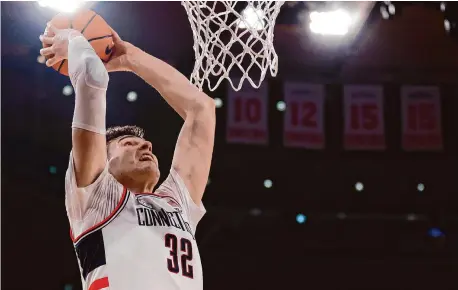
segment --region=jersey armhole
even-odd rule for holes
[[[201,200],[200,205],[197,205],[192,198],[188,189],[184,181],[179,174],[175,169],[171,168],[170,170],[170,174],[172,178],[174,183],[177,185],[177,189],[188,207],[190,211],[189,213],[193,223],[195,228],[198,223],[205,214],[206,210]]]
[[[75,237],[72,230],[71,225],[70,228],[70,237],[73,243],[76,244],[80,241],[85,237],[96,231],[101,229],[107,225],[113,220],[117,217],[117,216],[124,208],[129,198],[129,192],[126,187],[121,188],[123,191],[120,199],[116,206],[110,213],[106,218],[87,229],[82,232],[82,233]]]
[[[93,183],[84,187],[77,187],[76,180],[74,163],[72,151],[70,153],[69,166],[66,175],[66,203],[67,213],[70,224],[70,238],[75,244],[89,234],[102,228],[112,221],[124,207],[128,199],[128,190],[123,186],[109,173],[108,166],[108,161],[105,165],[105,167]]]
[[[71,150],[70,154],[70,158],[68,170],[67,169],[68,178],[70,178],[71,186],[71,187],[76,190],[87,191],[91,191],[91,189],[101,182],[101,181],[108,173],[108,162],[106,162],[103,170],[92,183],[84,187],[78,187],[76,181],[76,176],[74,160],[73,156],[73,152]]]

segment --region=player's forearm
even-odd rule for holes
[[[200,91],[193,85],[189,81],[186,77],[177,70],[163,61],[140,50],[131,57],[130,62],[131,70],[139,76],[158,91],[171,107],[185,120],[188,114],[209,107],[208,104],[212,104],[213,100],[204,93]]]
[[[75,107],[72,125],[73,131],[72,138],[73,152],[73,156],[77,186],[82,187],[92,184],[105,167],[106,161],[105,125],[106,103],[106,91],[108,83],[108,74],[102,62],[86,39],[80,36],[70,40],[68,49],[69,75],[75,90]]]

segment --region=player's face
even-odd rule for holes
[[[152,183],[156,184],[160,175],[157,158],[152,152],[152,147],[151,142],[145,140],[134,136],[123,136],[111,141],[108,145],[109,150],[110,170],[114,176],[123,180],[127,178],[136,182]]]

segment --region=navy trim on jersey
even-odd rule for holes
[[[89,234],[75,247],[78,259],[79,259],[82,275],[85,281],[90,272],[99,267],[106,264],[106,260],[104,244],[102,230],[101,228],[95,231],[94,231]]]
[[[180,207],[181,207],[181,203],[178,202],[173,196],[169,195],[162,195],[155,193],[142,193],[138,194],[134,193],[134,196],[153,196],[153,197],[162,199],[165,198],[169,198],[173,201]]]
[[[92,233],[96,231],[100,230],[106,226],[113,220],[118,216],[118,215],[124,208],[128,202],[130,194],[130,190],[128,192],[126,188],[124,188],[125,194],[123,194],[124,199],[121,199],[120,204],[114,212],[112,212],[108,218],[95,226],[95,227],[91,228],[86,232],[79,236],[74,240],[73,241],[75,247],[78,247],[78,244]]]

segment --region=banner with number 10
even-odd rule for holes
[[[382,86],[376,85],[346,85],[344,88],[344,115],[345,119],[344,132],[344,148],[350,150],[385,150],[384,116],[383,105],[383,90]]]
[[[227,125],[226,138],[229,143],[256,144],[267,144],[269,135],[268,132],[268,93],[267,82],[263,82],[258,90],[254,88],[246,81],[240,91],[235,91],[229,86],[227,95],[228,99],[228,106]]]

